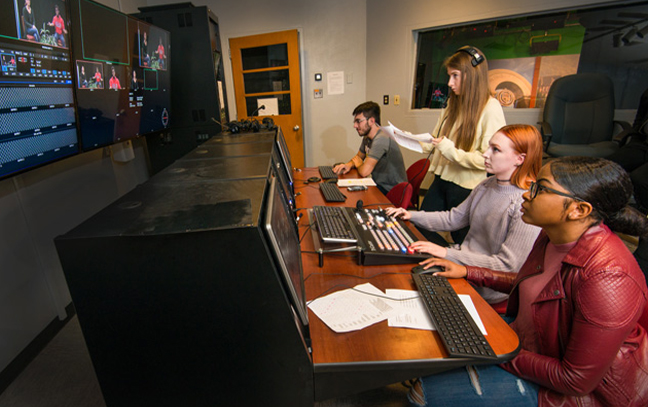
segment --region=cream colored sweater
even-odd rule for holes
[[[488,147],[489,140],[497,130],[506,125],[504,114],[501,106],[496,99],[490,97],[476,126],[477,132],[471,151],[465,151],[457,148],[455,144],[459,119],[449,133],[437,146],[431,158],[431,163],[429,171],[447,181],[452,182],[466,189],[472,189],[486,178],[483,153]],[[438,134],[448,111],[444,109],[433,131],[434,135]],[[427,153],[435,147],[430,143],[421,143],[423,150]]]

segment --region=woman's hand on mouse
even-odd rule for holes
[[[443,258],[447,255],[447,250],[446,248],[430,242],[426,241],[418,241],[411,244],[409,248],[417,252],[422,253],[427,253],[431,255],[436,257]]]
[[[444,271],[436,272],[432,275],[439,276],[450,278],[465,278],[467,275],[467,270],[465,266],[457,264],[451,261],[444,259],[435,258],[431,258],[423,261],[418,264],[425,265],[423,266],[428,267],[436,266],[441,267]]]
[[[389,216],[393,216],[404,220],[409,220],[411,217],[411,213],[405,209],[401,208],[390,207],[385,209],[385,213]]]

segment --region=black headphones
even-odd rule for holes
[[[263,118],[262,122],[266,129],[270,130],[274,130],[276,127],[273,119],[269,117],[264,117],[266,118]]]
[[[471,65],[474,67],[478,66],[481,63],[485,60],[485,57],[476,49],[472,47],[468,46],[467,47],[463,47],[457,50],[455,53],[464,52],[470,55],[471,57]]]

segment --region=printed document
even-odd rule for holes
[[[410,150],[421,153],[424,152],[419,142],[428,143],[432,143],[432,136],[428,133],[418,134],[416,135],[406,131],[401,130],[396,127],[390,122],[387,123],[390,125],[381,127],[381,129],[388,133],[399,145]]]
[[[384,293],[370,283],[364,283],[348,289],[338,291],[310,302],[308,306],[329,328],[338,333],[350,332],[361,329],[382,321],[387,320],[390,327],[395,327],[426,330],[432,330],[436,329],[417,291],[413,290],[387,289]],[[487,335],[485,328],[469,295],[459,294],[460,299],[484,335]]]

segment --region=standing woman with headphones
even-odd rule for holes
[[[449,78],[448,85],[451,90],[447,102],[447,106],[442,113],[433,132],[436,136],[431,143],[421,143],[424,152],[432,152],[430,171],[435,174],[435,178],[422,203],[421,209],[425,211],[446,211],[458,205],[466,199],[474,187],[486,178],[483,154],[488,147],[490,138],[506,124],[501,104],[491,95],[488,79],[488,64],[483,53],[475,47],[465,46],[459,49],[444,62]],[[428,240],[438,244],[445,244],[445,239],[433,232],[420,230]],[[451,233],[454,241],[460,245],[467,233],[468,227]]]

